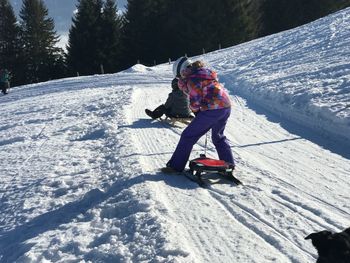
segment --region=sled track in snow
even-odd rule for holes
[[[280,231],[276,228],[270,223],[263,219],[253,210],[243,205],[236,201],[230,200],[230,205],[227,200],[224,199],[225,193],[211,188],[209,190],[214,199],[216,199],[220,206],[228,212],[235,220],[235,221],[239,222],[250,231],[254,232],[258,236],[259,236],[272,246],[278,250],[284,253],[289,253],[284,248],[281,243],[281,239],[295,247],[296,250],[299,250],[309,254],[307,250],[294,242],[290,240]],[[292,261],[298,262],[298,260],[293,258],[295,254],[294,252],[293,254],[289,254],[289,257],[293,259]],[[265,231],[264,232],[265,228],[271,232],[273,232],[273,236]],[[262,227],[259,228],[256,226],[258,221]],[[249,220],[254,221],[254,223],[249,223]],[[249,191],[249,187],[245,187],[246,190]],[[234,207],[231,205],[233,203]]]
[[[188,222],[188,226],[183,225],[184,231],[182,234],[188,241],[188,248],[196,258],[202,258],[199,260],[205,262],[212,261],[213,258],[212,253],[221,253],[225,254],[230,253],[232,241],[228,238],[222,235],[218,235],[215,239],[221,240],[221,248],[213,247],[212,238],[207,239],[211,229],[217,229],[216,234],[222,231],[211,218],[208,218],[206,210],[211,206],[199,197],[203,194],[207,196],[208,192],[202,189],[198,189],[196,184],[183,177],[176,177],[177,184],[174,188],[168,185],[166,179],[165,184],[157,186],[157,193],[162,201],[171,213],[168,220],[176,222]],[[146,172],[158,174],[157,169],[163,166],[170,157],[175,146],[173,142],[177,142],[182,131],[181,128],[172,127],[161,122],[149,120],[148,118],[142,122],[143,128],[137,133],[136,144],[142,146],[139,152],[148,151],[141,155],[141,161]],[[139,105],[131,112],[129,117],[133,120],[134,124],[138,119],[143,119],[142,115],[144,111],[143,105],[139,103],[134,104]],[[186,207],[191,207],[192,210],[199,211],[200,207],[206,207],[205,211],[196,214],[180,211]],[[134,101],[140,101],[140,96],[148,98],[152,96],[139,94],[137,89],[134,94]],[[187,190],[188,189],[200,192],[198,198],[194,198]],[[153,107],[158,106],[148,100],[147,99],[146,104],[150,102]],[[169,149],[163,153],[161,149]],[[175,178],[170,176],[169,180]],[[178,198],[182,195],[182,200]],[[180,186],[180,189],[175,188]]]
[[[334,212],[334,209],[338,211],[340,216],[349,217],[350,213],[349,212],[326,201],[310,193],[303,190],[295,184],[291,184],[291,183],[267,171],[265,171],[251,164],[250,164],[244,162],[240,164],[251,169],[252,169],[260,174],[265,176],[265,178],[272,181],[276,181],[278,185],[278,190],[273,190],[272,192],[273,196],[269,198],[283,205],[287,208],[294,212],[300,212],[299,210],[301,209],[306,212],[311,213],[315,216],[319,216],[319,211],[320,207],[324,210],[332,210],[332,216]],[[326,223],[317,222],[317,220],[310,217],[307,219],[311,220],[320,225],[320,228],[326,228],[330,225],[334,225],[336,223],[329,219],[325,219]],[[306,196],[308,201],[312,202],[312,204],[303,204],[299,201],[293,200],[293,198],[286,196],[288,195],[294,197],[302,196]],[[341,228],[343,227],[338,225],[337,227]],[[314,208],[317,207],[318,209]]]

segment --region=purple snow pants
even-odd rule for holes
[[[178,171],[183,171],[189,158],[190,154],[195,143],[205,134],[212,128],[212,141],[215,146],[220,160],[223,160],[230,163],[234,164],[234,161],[231,149],[227,139],[225,135],[224,136],[224,131],[226,124],[231,112],[231,108],[226,108],[224,109],[211,110],[203,111],[199,112],[197,115],[183,132],[180,139],[175,151],[167,164],[167,166],[171,167]]]

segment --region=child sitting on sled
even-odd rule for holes
[[[206,67],[202,61],[191,62],[187,57],[181,57],[173,64],[173,72],[175,76],[179,78],[178,84],[180,89],[185,93],[189,95],[190,103],[190,108],[196,117],[192,121],[182,133],[180,140],[171,158],[164,168],[160,169],[165,173],[179,172],[183,171],[190,156],[194,144],[211,129],[212,133],[212,141],[215,146],[219,159],[234,165],[233,155],[228,141],[224,133],[225,127],[231,112],[231,102],[228,93],[218,81],[216,72]]]
[[[193,117],[189,108],[189,103],[188,96],[181,91],[178,86],[178,79],[174,78],[172,81],[172,92],[168,96],[166,102],[158,107],[152,111],[148,109],[145,109],[146,114],[153,119],[159,118],[165,114],[167,117],[174,118],[193,118]]]

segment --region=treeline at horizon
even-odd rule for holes
[[[18,19],[9,0],[0,0],[0,68],[6,68],[12,72],[12,86],[39,82],[71,76],[118,72],[138,63],[150,66],[172,60],[184,55],[192,56],[232,46],[254,39],[296,27],[350,6],[350,0],[233,0],[129,0],[124,14],[120,14],[116,0],[78,0],[77,11],[72,18],[72,25],[69,31],[69,37],[66,51],[56,46],[60,38],[56,33],[53,19],[48,16],[48,10],[42,0],[23,0]]]

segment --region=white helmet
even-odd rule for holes
[[[187,67],[191,65],[192,61],[190,60],[186,57],[181,57],[175,61],[173,65],[173,71],[174,77],[179,77],[181,72]]]

